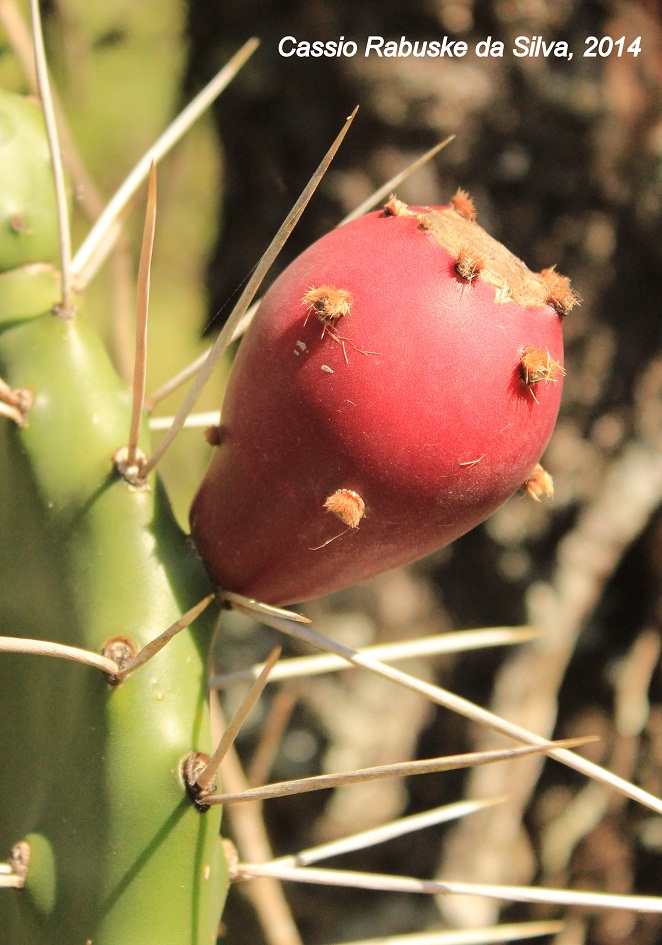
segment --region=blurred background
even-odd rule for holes
[[[473,195],[482,225],[535,270],[554,265],[571,279],[583,302],[565,321],[567,375],[560,418],[543,463],[555,478],[555,499],[541,504],[516,496],[483,526],[425,561],[304,607],[319,631],[353,647],[455,630],[530,624],[544,632],[535,643],[409,663],[407,668],[546,736],[600,735],[585,754],[657,795],[662,794],[662,678],[659,668],[662,572],[662,10],[658,0],[494,0],[414,0],[363,5],[347,0],[145,0],[141,3],[50,0],[44,7],[50,58],[75,146],[78,238],[138,157],[179,109],[252,34],[262,40],[259,49],[210,113],[162,165],[150,332],[150,378],[154,388],[201,352],[225,319],[252,268],[353,106],[361,106],[350,134],[269,278],[398,170],[451,133],[456,140],[397,190],[399,198],[415,204],[444,204],[460,185]],[[285,853],[462,797],[511,795],[509,801],[453,827],[437,828],[344,858],[343,867],[430,877],[662,894],[662,819],[556,764],[529,760],[512,765],[356,787],[270,802],[264,811],[275,853]],[[289,715],[270,781],[504,744],[461,719],[355,670],[269,691],[241,739],[241,756],[250,763],[271,710]],[[464,928],[498,921],[495,903],[293,887],[286,891],[304,942],[313,945],[447,926]],[[126,225],[124,242],[88,294],[88,306],[128,371],[135,248],[142,207],[141,197]],[[287,34],[302,39],[436,39],[445,36],[469,43],[465,58],[283,58],[277,44]],[[662,942],[660,919],[621,912],[570,911],[554,945],[651,945]],[[183,433],[164,470],[181,520],[209,456],[200,431]],[[215,660],[219,672],[247,666],[269,653],[276,635],[237,617],[227,620]],[[261,930],[248,885],[232,892],[225,918],[229,942],[296,945],[296,939]],[[15,52],[26,49],[13,0],[0,0],[0,82],[25,87]],[[514,57],[510,50],[519,34],[569,42],[574,58]],[[588,36],[641,39],[640,54],[583,57]],[[229,363],[220,367],[200,409],[219,408]],[[557,917],[559,911],[520,906],[503,909],[503,920]],[[505,43],[504,58],[477,58],[472,49],[488,36]],[[228,713],[242,693],[233,687],[223,697]],[[159,413],[173,412],[177,394],[159,406]],[[477,377],[473,397],[487,396]]]

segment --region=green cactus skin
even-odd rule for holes
[[[44,131],[44,122],[40,107],[36,100],[3,91],[0,94],[0,164],[3,174],[0,192],[0,273],[31,262],[50,262],[57,258],[59,247],[56,205],[49,151]]]
[[[0,748],[0,849],[8,856],[14,844],[27,838],[33,852],[24,890],[5,890],[0,898],[0,928],[8,945],[213,945],[227,887],[227,872],[220,839],[220,807],[201,814],[186,797],[179,766],[190,751],[210,750],[205,665],[214,616],[210,608],[151,661],[113,690],[101,671],[57,659],[0,653],[0,717],[4,721]],[[24,427],[0,417],[0,634],[58,641],[99,652],[110,637],[127,636],[140,647],[159,634],[211,590],[208,577],[173,517],[162,485],[153,477],[147,490],[130,487],[113,469],[112,455],[129,437],[130,395],[116,374],[98,337],[82,317],[67,321],[41,308],[49,281],[38,266],[31,310],[30,269],[2,277],[24,283],[19,312],[12,311],[0,280],[0,375],[13,387],[29,388],[35,400]]]
[[[59,272],[52,266],[48,264],[35,263],[0,274],[0,327],[28,318],[34,317],[35,313],[42,313],[55,307],[61,299],[61,281]]]

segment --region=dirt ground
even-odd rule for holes
[[[662,558],[662,14],[658,0],[631,2],[415,0],[362,5],[341,0],[193,2],[190,13],[190,81],[196,85],[253,32],[263,40],[259,52],[215,110],[225,152],[223,229],[209,276],[212,313],[224,310],[352,107],[360,105],[359,119],[283,256],[286,262],[419,153],[452,133],[455,141],[397,192],[407,202],[439,205],[461,185],[473,195],[482,225],[536,270],[553,265],[569,276],[584,302],[565,320],[566,376],[561,416],[543,463],[554,476],[556,498],[541,505],[516,497],[481,527],[431,559],[305,607],[320,631],[354,645],[478,627],[531,624],[545,631],[539,642],[412,664],[408,668],[543,734],[601,736],[584,753],[655,794],[662,794],[662,678],[659,670]],[[463,775],[440,775],[272,802],[265,811],[275,851],[286,852],[461,797],[510,795],[510,800],[454,827],[437,828],[344,858],[343,867],[414,875],[662,895],[662,820],[651,811],[601,788],[557,764],[528,761]],[[271,780],[457,751],[496,743],[480,729],[389,685],[354,671],[293,687],[293,711]],[[287,893],[306,945],[433,928],[478,925],[498,920],[495,903],[292,887]],[[279,57],[280,37],[361,39],[376,34],[397,39],[447,36],[467,41],[470,53],[462,59],[364,58],[317,60]],[[651,945],[662,940],[659,918],[628,913],[570,911],[556,945]],[[275,637],[237,620],[219,660],[231,669],[266,655]],[[247,898],[234,892],[226,918],[235,944],[263,940]],[[568,42],[574,58],[513,57],[513,39],[523,34]],[[583,57],[587,37],[640,37],[640,55]],[[502,911],[504,921],[558,916],[559,910],[520,906]],[[477,58],[471,50],[487,36],[505,43],[504,58]],[[259,718],[240,746],[247,759],[258,743]],[[479,377],[472,395],[485,397]]]

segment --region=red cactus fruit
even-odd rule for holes
[[[239,350],[230,378],[212,462],[191,509],[192,537],[215,580],[224,588],[276,604],[291,603],[332,591],[420,557],[449,543],[479,523],[522,487],[536,498],[551,492],[551,478],[538,465],[557,417],[563,380],[561,317],[578,301],[567,280],[552,270],[536,275],[477,225],[471,199],[461,191],[449,207],[420,210],[391,197],[385,208],[339,228],[319,240],[290,265],[269,290]]]

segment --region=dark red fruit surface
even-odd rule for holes
[[[223,588],[276,604],[293,603],[334,590],[420,557],[456,539],[490,515],[531,477],[550,437],[558,412],[563,380],[562,317],[576,300],[565,279],[552,271],[535,275],[471,220],[452,207],[421,212],[391,200],[389,210],[372,213],[323,237],[289,266],[266,295],[238,351],[223,407],[217,447],[190,514],[194,540],[212,575]],[[541,371],[520,363],[540,351]]]

